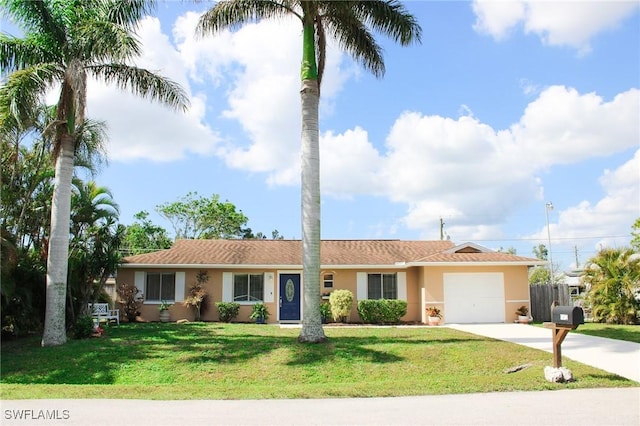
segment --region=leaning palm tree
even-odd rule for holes
[[[375,41],[372,31],[379,32],[390,37],[402,45],[407,45],[420,39],[421,30],[414,17],[396,0],[344,1],[264,0],[221,0],[201,17],[197,29],[199,36],[211,34],[246,23],[264,19],[294,16],[301,22],[303,33],[301,76],[302,131],[301,154],[301,186],[304,301],[302,327],[299,340],[303,342],[321,342],[326,339],[322,326],[320,312],[320,209],[319,159],[319,121],[318,110],[321,82],[325,64],[327,37],[333,37],[343,49],[377,77],[381,77],[385,70],[381,47]]]
[[[89,76],[175,108],[185,109],[188,103],[186,95],[179,85],[150,71],[129,65],[128,61],[140,54],[141,48],[134,34],[137,24],[151,9],[153,2],[148,0],[0,0],[0,6],[7,16],[23,29],[25,38],[17,38],[4,34],[0,35],[0,65],[4,71],[10,73],[0,91],[0,111],[3,115],[8,111],[16,121],[29,116],[25,111],[37,104],[49,90],[59,87],[60,91],[54,128],[55,177],[52,204],[50,239],[47,262],[46,307],[42,346],[59,345],[66,342],[65,311],[66,285],[68,265],[71,182],[76,148],[85,118],[87,80]]]

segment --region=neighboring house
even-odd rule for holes
[[[435,305],[441,308],[444,321],[449,323],[514,322],[516,308],[529,304],[528,267],[547,264],[543,261],[494,251],[469,242],[456,247],[449,241],[352,240],[323,240],[321,244],[321,266],[320,293],[325,296],[335,289],[349,289],[355,296],[350,322],[358,322],[357,300],[386,298],[406,300],[408,304],[407,314],[401,320],[409,322],[426,323],[425,307]],[[156,252],[126,257],[118,272],[117,282],[134,284],[143,294],[142,320],[155,321],[159,319],[158,306],[163,299],[175,304],[171,308],[172,320],[194,318],[193,313],[181,303],[200,271],[206,271],[209,278],[205,286],[209,296],[208,310],[201,319],[213,322],[219,318],[214,303],[220,301],[235,301],[242,304],[238,321],[248,321],[252,305],[258,301],[264,302],[270,311],[269,323],[299,322],[302,317],[302,245],[300,240],[177,240],[172,248]]]
[[[578,299],[582,297],[586,294],[586,287],[584,283],[582,278],[584,274],[584,270],[571,270],[573,271],[564,272],[558,279],[558,284],[564,284],[568,285],[569,291],[571,298],[574,302]]]
[[[115,303],[117,294],[116,291],[116,281],[115,277],[112,276],[108,278],[107,279],[103,287],[103,291],[107,294],[112,302],[111,304]]]

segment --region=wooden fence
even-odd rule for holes
[[[531,309],[530,314],[535,321],[547,322],[551,321],[551,305],[555,300],[559,306],[572,306],[573,304],[570,296],[568,284],[553,284],[551,285],[530,285],[530,289]]]

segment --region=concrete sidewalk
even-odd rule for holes
[[[570,332],[565,339],[561,346],[562,356],[621,376],[635,381],[640,382],[640,344],[631,342],[591,336]],[[530,325],[518,324],[448,324],[447,327],[500,340],[508,341],[553,353],[552,333],[550,329]]]
[[[293,400],[218,400],[170,401],[126,400],[36,400],[2,401],[2,426],[21,425],[110,426],[117,425],[158,426],[186,425],[193,426],[216,425],[509,425],[581,425],[639,425],[640,421],[640,388],[610,388],[527,392],[517,392],[422,396],[390,398],[301,399]],[[58,417],[50,420],[42,419],[46,415]]]

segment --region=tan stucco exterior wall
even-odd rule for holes
[[[219,315],[215,303],[222,301],[222,276],[223,270],[217,269],[206,269],[210,279],[204,286],[209,296],[202,317],[202,321],[219,321]],[[189,289],[196,281],[196,276],[200,269],[120,269],[118,273],[117,283],[134,283],[135,271],[156,272],[185,272],[185,291],[184,298],[188,295]],[[187,307],[181,302],[176,302],[169,309],[171,321],[176,321],[182,319],[186,319],[192,322],[195,318],[195,314],[192,309]],[[158,307],[159,303],[153,302],[145,302],[140,309],[141,314],[138,320],[145,321],[159,321],[159,312]],[[243,322],[250,322],[249,318],[252,308],[250,304],[241,304],[240,310],[236,321]],[[268,322],[277,322],[277,299],[272,303],[265,303],[270,314]],[[263,271],[249,270],[234,270],[235,273],[256,273],[271,272],[276,273],[276,270],[267,270]]]
[[[424,268],[424,272],[421,277],[422,280],[421,285],[425,288],[426,304],[439,307],[442,311],[444,323],[446,320],[446,307],[444,303],[444,273],[487,273],[492,272],[503,273],[504,279],[505,313],[506,322],[512,322],[518,318],[515,312],[518,307],[525,305],[530,309],[529,294],[528,271],[528,266],[475,266],[471,267],[463,266],[448,266],[444,267],[432,267]]]
[[[505,316],[507,323],[516,320],[515,310],[523,304],[529,307],[528,268],[524,266],[441,266],[434,267],[415,267],[400,269],[368,270],[372,273],[406,272],[407,313],[401,320],[408,322],[419,322],[423,320],[423,311],[426,305],[434,305],[442,308],[443,318],[446,323],[446,307],[444,303],[444,294],[443,273],[454,273],[500,272],[504,274],[505,308]],[[349,321],[354,323],[361,322],[357,310],[357,273],[365,271],[362,269],[323,269],[320,274],[331,273],[334,277],[334,289],[347,289],[353,293],[354,300]],[[208,303],[202,318],[205,321],[219,321],[218,312],[214,302],[222,301],[222,273],[231,270],[208,269],[209,281],[204,285],[209,295]],[[268,323],[278,323],[279,300],[278,269],[265,270],[247,269],[233,269],[233,273],[255,273],[272,272],[274,277],[274,301],[265,303],[270,314]],[[185,297],[188,293],[189,288],[195,281],[199,269],[143,269],[147,272],[185,272]],[[194,320],[194,312],[178,301],[170,307],[171,321],[183,319]],[[148,302],[141,307],[140,321],[159,321],[158,303]],[[118,271],[117,283],[135,283],[135,269],[123,268]],[[239,315],[235,321],[250,322],[249,316],[252,308],[251,304],[241,304]],[[324,288],[321,275],[320,282],[320,295],[331,290]],[[425,306],[422,302],[422,288],[425,293]]]
[[[374,270],[365,271],[370,273],[391,273],[406,272],[407,301],[407,314],[400,319],[403,321],[420,321],[420,307],[418,273],[418,268],[411,268],[409,269],[394,269]],[[366,272],[362,269],[343,269],[335,270],[323,269],[321,273],[332,273],[334,276],[334,289],[346,289],[353,293],[354,299],[349,322],[356,323],[361,322],[357,309],[358,298],[357,289],[357,272]],[[323,286],[321,280],[321,294],[327,291]]]

